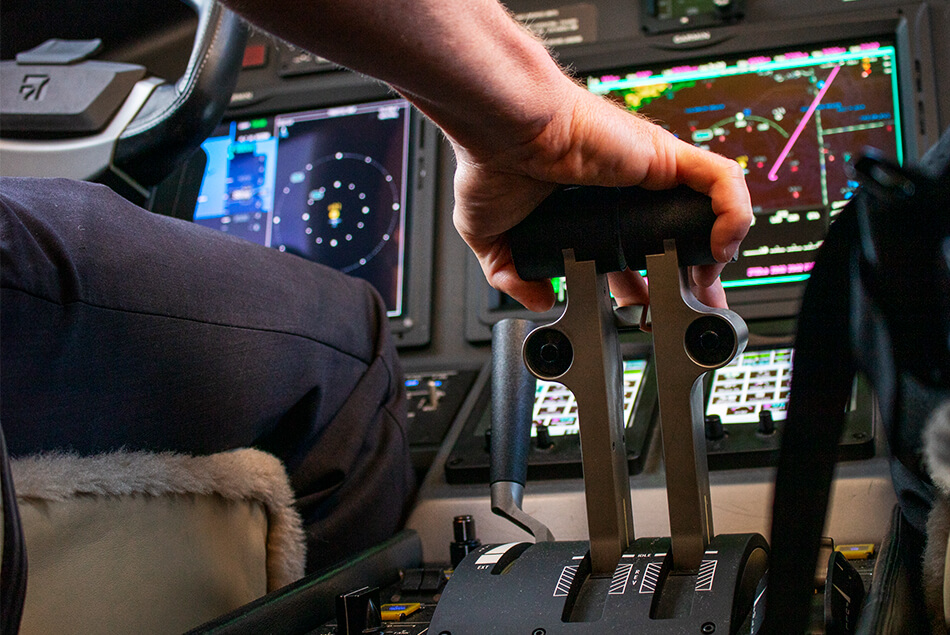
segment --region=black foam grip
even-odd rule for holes
[[[527,459],[529,451],[535,389],[535,379],[525,366],[522,356],[522,345],[528,334],[536,326],[533,322],[522,319],[504,319],[495,324],[492,330],[492,420],[490,482],[511,481],[525,485],[527,478]]]
[[[600,273],[632,269],[645,269],[647,255],[662,253],[664,239],[675,239],[681,264],[686,265],[712,264],[716,261],[711,252],[710,235],[715,218],[710,198],[683,185],[670,190],[651,191],[638,187],[617,187],[570,186],[557,189],[526,218],[509,232],[509,240],[516,269],[521,278],[527,280],[546,279],[564,275],[563,249],[574,249],[576,261],[594,260]]]

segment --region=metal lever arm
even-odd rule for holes
[[[568,304],[562,316],[555,323],[534,330],[525,342],[524,353],[526,366],[539,378],[559,381],[572,390],[577,401],[593,577],[608,577],[612,575],[622,554],[634,538],[630,489],[624,436],[622,374],[622,363],[606,276],[597,273],[594,261],[575,262],[573,250],[565,249],[563,259],[569,294]]]
[[[686,267],[680,267],[675,240],[665,240],[663,254],[647,255],[647,260],[654,345],[654,365],[656,370],[669,509],[674,573],[695,573],[699,569],[706,547],[714,534],[703,422],[704,417],[702,379],[706,372],[725,365],[744,349],[748,336],[745,322],[732,311],[707,307],[694,298],[688,283]]]

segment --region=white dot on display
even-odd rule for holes
[[[390,235],[388,234],[384,234],[382,238],[383,238],[384,241],[388,241],[390,239]]]
[[[360,200],[364,200],[366,198],[366,194],[361,192],[358,196]]]
[[[322,237],[318,237],[315,239],[315,243],[319,245],[320,243],[321,245],[323,241]]]
[[[338,241],[335,239],[331,239],[330,241],[330,245],[333,247],[335,247],[338,245]]]
[[[308,163],[306,166],[306,170],[311,171],[313,167],[313,165]]]
[[[394,178],[390,175],[386,175],[385,179],[387,182],[391,182],[393,179]]]
[[[286,250],[286,248],[284,245],[280,245],[278,248],[278,251],[283,252],[287,251]]]
[[[364,206],[361,211],[362,211],[363,214],[368,214],[370,210],[370,208],[366,206]]]
[[[333,183],[333,187],[338,189],[339,188],[343,185],[342,184],[340,181],[336,181]]]
[[[287,194],[290,192],[290,188],[285,186],[283,189],[283,193],[286,194]]]
[[[339,160],[343,158],[343,153],[339,152],[338,152],[334,155],[337,160]]]
[[[360,265],[365,265],[367,261],[366,260],[365,258],[361,258],[359,261]]]
[[[348,185],[348,189],[352,191],[353,190],[355,190],[355,184],[351,183]]]
[[[400,209],[400,205],[398,203],[394,203],[392,207],[393,209],[398,211]]]
[[[308,213],[303,213],[301,218],[302,218],[303,221],[309,221],[310,217],[310,214]]]
[[[359,229],[363,229],[365,225],[364,224],[362,221],[357,223],[357,228]]]
[[[305,233],[308,235],[310,235],[311,234],[313,230],[310,226],[305,229]]]
[[[347,241],[351,241],[353,237],[352,234],[346,234],[345,238]]]
[[[280,223],[280,219],[281,220],[279,216],[275,216],[272,221],[275,225]]]
[[[364,158],[364,162],[368,164],[372,162],[372,159],[368,156]]]

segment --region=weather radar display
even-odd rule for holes
[[[853,195],[857,185],[848,167],[869,146],[896,160],[902,161],[894,46],[877,40],[844,45],[810,47],[732,59],[721,59],[657,70],[647,69],[611,71],[587,77],[587,87],[653,119],[685,141],[736,160],[744,170],[753,205],[754,223],[742,247],[739,262],[727,266],[722,275],[724,287],[795,282],[806,279],[831,221]]]

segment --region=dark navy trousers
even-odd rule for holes
[[[369,284],[305,260],[179,220],[153,214],[132,205],[105,187],[65,180],[0,178],[0,420],[12,456],[55,450],[89,454],[118,449],[206,454],[241,447],[255,447],[273,453],[286,464],[308,535],[308,571],[316,570],[390,536],[403,522],[413,484],[407,444],[404,387],[383,304]]]

